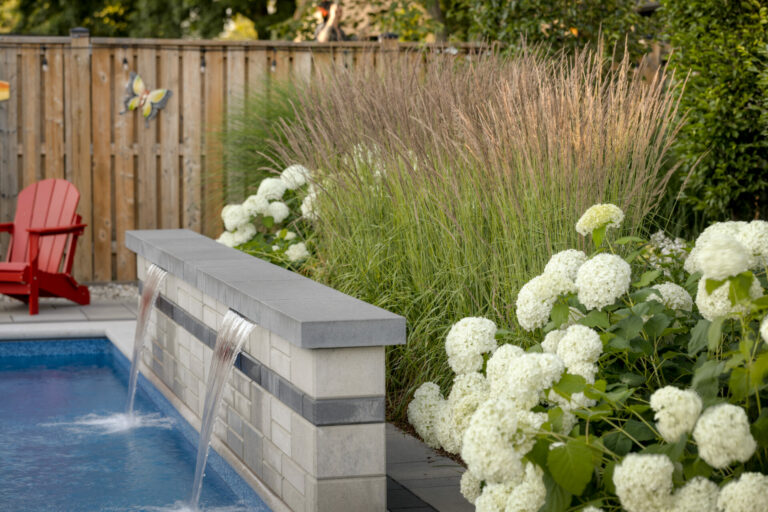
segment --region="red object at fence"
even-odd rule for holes
[[[0,293],[10,296],[29,304],[29,315],[38,314],[38,298],[52,296],[66,298],[85,306],[91,301],[88,288],[77,283],[71,274],[77,240],[87,225],[81,223],[81,216],[75,213],[80,196],[76,187],[64,179],[47,179],[26,187],[18,195],[16,215],[13,223],[0,223],[0,232],[8,232],[12,235],[6,262],[0,262]]]

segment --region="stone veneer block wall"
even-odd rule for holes
[[[152,345],[144,350],[144,371],[153,374],[193,414],[199,428],[212,350],[224,314],[231,308],[258,326],[247,341],[231,375],[214,429],[214,446],[227,446],[222,455],[245,476],[258,479],[260,491],[273,494],[264,498],[270,506],[304,512],[386,511],[385,426],[385,345],[405,343],[405,319],[352,298],[302,276],[224,246],[188,230],[128,231],[126,245],[137,254],[139,278],[142,282],[152,262],[168,272],[149,329]]]

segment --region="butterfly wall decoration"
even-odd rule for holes
[[[145,121],[147,127],[150,120],[154,118],[157,114],[166,104],[168,100],[172,95],[172,91],[165,89],[159,89],[149,90],[145,85],[143,80],[137,73],[132,71],[130,75],[130,79],[126,89],[126,96],[124,100],[124,110],[120,114],[135,110],[140,109]]]
[[[10,97],[10,87],[8,82],[6,81],[0,81],[0,101],[4,101],[9,99]]]

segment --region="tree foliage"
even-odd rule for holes
[[[223,1],[201,0],[178,0],[169,2],[160,0],[56,0],[49,2],[38,2],[34,0],[19,0],[15,10],[19,19],[12,30],[17,33],[56,35],[67,35],[70,29],[77,26],[88,28],[93,36],[175,38],[191,36],[207,38],[216,37],[221,33],[225,23],[233,16],[240,14],[254,21],[254,27],[262,38],[270,36],[268,27],[292,16],[296,5],[295,0],[277,0],[274,14],[269,13],[266,0],[235,0]]]
[[[711,219],[734,218],[748,220],[757,216],[765,218],[768,213],[768,121],[766,98],[768,84],[768,2],[761,0],[726,1],[718,0],[667,1],[664,7],[670,42],[674,49],[670,62],[678,71],[678,79],[684,79],[689,70],[688,82],[681,99],[683,111],[687,111],[688,120],[677,145],[678,155],[682,163],[681,180],[691,172],[682,194],[685,202]]]

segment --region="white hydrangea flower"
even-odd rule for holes
[[[607,203],[605,204],[597,204],[590,207],[586,211],[577,222],[575,231],[584,236],[591,234],[594,230],[604,226],[608,228],[619,228],[624,219],[624,213],[620,208],[612,204]]]
[[[599,369],[597,365],[593,363],[585,362],[574,362],[567,368],[569,374],[581,376],[586,380],[586,382],[590,384],[594,384],[596,375]]]
[[[514,359],[526,353],[521,347],[510,344],[504,344],[499,347],[488,360],[486,367],[486,377],[492,397],[500,397],[506,385],[506,374],[509,367]]]
[[[573,249],[569,249],[555,254],[551,257],[544,270],[544,274],[558,274],[567,280],[574,281],[576,277],[577,272],[581,265],[587,261],[587,255],[582,251]]]
[[[575,283],[578,293],[578,299],[588,310],[599,309],[614,303],[617,299],[629,290],[631,279],[631,266],[619,256],[604,253],[597,255],[585,263],[579,268]]]
[[[573,366],[577,366],[583,363],[593,364],[598,360],[603,350],[603,345],[598,333],[589,327],[580,324],[576,324],[567,328],[557,347],[557,355],[569,370]]]
[[[742,273],[750,268],[750,258],[746,248],[734,237],[724,234],[709,239],[697,255],[698,265],[705,278],[720,280]]]
[[[241,225],[235,230],[233,234],[233,238],[235,245],[240,245],[245,243],[249,241],[253,238],[256,233],[256,228],[251,222]]]
[[[672,504],[672,497],[674,465],[666,455],[654,454],[643,454],[629,453],[615,469],[613,479],[616,491],[622,506],[627,512],[657,512],[666,510]]]
[[[271,248],[273,252],[280,250],[280,246],[278,245],[273,245]]]
[[[250,222],[250,216],[247,210],[241,204],[232,204],[224,206],[221,212],[221,217],[226,230],[231,231],[235,231],[240,226]]]
[[[506,504],[512,490],[517,483],[487,483],[483,489],[481,494],[475,501],[475,512],[505,512]]]
[[[510,360],[498,383],[494,383],[491,392],[493,396],[500,396],[513,401],[521,410],[527,410],[538,404],[541,392],[551,387],[555,382],[559,380],[565,368],[560,358],[554,354],[532,353],[525,353]]]
[[[750,425],[745,411],[740,407],[726,403],[713,406],[706,409],[697,422],[693,432],[693,437],[697,444],[700,457],[711,466],[717,469],[726,467],[735,462],[746,462],[755,452],[757,445],[750,431]]]
[[[479,406],[489,398],[489,384],[481,373],[473,372],[456,376],[449,394],[443,417],[443,425],[438,430],[438,438],[442,446],[446,451],[456,454],[460,453],[462,438],[472,416]]]
[[[543,479],[543,471],[536,465],[529,462],[526,463],[525,472],[521,483],[512,490],[507,500],[505,512],[538,512],[541,507],[545,504],[547,491]]]
[[[288,190],[294,190],[306,184],[311,174],[307,168],[298,164],[294,164],[282,171],[280,178],[285,184]]]
[[[701,248],[694,246],[691,250],[683,265],[684,270],[690,274],[693,274],[697,272],[701,272],[698,261],[699,253],[701,252]]]
[[[656,427],[663,439],[669,443],[675,443],[685,434],[692,431],[702,411],[702,400],[694,390],[684,390],[671,386],[666,386],[655,391],[650,397],[650,406],[655,412]]]
[[[702,477],[695,477],[674,493],[673,498],[673,505],[670,512],[717,512],[717,502],[719,494],[719,488],[714,482]]]
[[[266,211],[269,205],[268,200],[262,196],[256,194],[250,196],[244,201],[242,205],[246,210],[250,216],[254,216],[263,215]]]
[[[766,502],[768,495],[768,476],[759,473],[747,472],[742,474],[739,478],[728,483],[721,490],[717,502],[718,512],[765,512],[768,506]]]
[[[290,214],[290,210],[288,206],[284,203],[280,201],[274,201],[269,204],[267,209],[265,215],[273,218],[275,223],[280,223],[284,221]]]
[[[290,241],[296,238],[297,236],[298,235],[294,232],[290,231],[286,231],[283,237],[286,241]]]
[[[549,353],[556,354],[558,346],[566,331],[563,328],[558,330],[550,331],[545,337],[541,344],[542,348],[545,353]]]
[[[749,235],[745,236],[742,233],[749,224],[741,221],[729,221],[711,224],[698,237],[692,250],[685,263],[684,268],[688,273],[703,272],[702,262],[705,259],[700,256],[709,243],[723,237],[731,237],[750,244]],[[759,258],[748,253],[748,267],[751,268],[757,263]]]
[[[734,318],[748,313],[750,308],[746,305],[732,305],[729,296],[729,285],[728,281],[716,289],[710,294],[706,292],[706,278],[699,279],[696,301],[696,305],[699,311],[704,318],[711,321],[718,317]],[[750,290],[750,297],[754,299],[762,296],[762,289],[758,280],[754,278]]]
[[[310,255],[306,247],[305,243],[301,242],[290,245],[285,252],[286,256],[290,262],[297,262],[305,259],[309,257]]]
[[[520,412],[512,400],[490,399],[479,406],[472,418],[463,438],[461,456],[467,464],[468,470],[487,483],[496,483],[516,481],[523,475],[522,458],[525,454],[517,444],[528,439],[524,438],[527,432],[519,432],[520,427],[518,419]]]
[[[449,365],[455,373],[459,374],[479,371],[482,367],[483,361],[482,353],[495,351],[497,344],[495,337],[497,328],[494,322],[488,319],[479,317],[466,317],[454,324],[446,336],[445,348]]]
[[[658,290],[662,297],[655,294],[649,295],[648,300],[654,300],[660,302],[670,309],[691,312],[693,305],[693,300],[685,288],[671,282],[665,282],[653,286],[652,288]]]
[[[287,188],[286,183],[279,178],[266,178],[261,181],[256,194],[270,201],[276,200],[280,200],[283,196]]]
[[[582,511],[579,512],[603,512],[605,511],[601,508],[596,507],[591,505],[590,505],[580,510]]]
[[[574,292],[576,288],[573,282],[558,273],[550,274],[546,273],[533,278],[520,289],[516,302],[516,315],[521,327],[528,331],[544,326],[549,318],[554,303],[561,294]]]
[[[752,256],[753,262],[752,268],[757,268],[768,265],[768,222],[761,220],[754,220],[741,228],[736,235],[737,240],[747,249]]]
[[[228,247],[232,248],[236,245],[234,236],[233,232],[225,231],[216,239],[217,242]]]
[[[475,476],[472,472],[467,470],[462,475],[460,482],[460,492],[470,503],[474,504],[479,496],[481,495],[481,487],[482,481]]]
[[[759,331],[762,338],[767,344],[768,342],[768,315],[766,315],[761,322],[760,325]]]
[[[319,219],[316,203],[317,201],[317,194],[310,186],[310,191],[304,198],[300,207],[301,212],[303,217],[311,221],[315,221]]]
[[[436,427],[442,411],[446,404],[438,385],[432,382],[428,382],[421,385],[414,394],[414,398],[410,403],[407,411],[408,421],[427,445],[433,448],[437,448],[440,446],[437,437]]]

